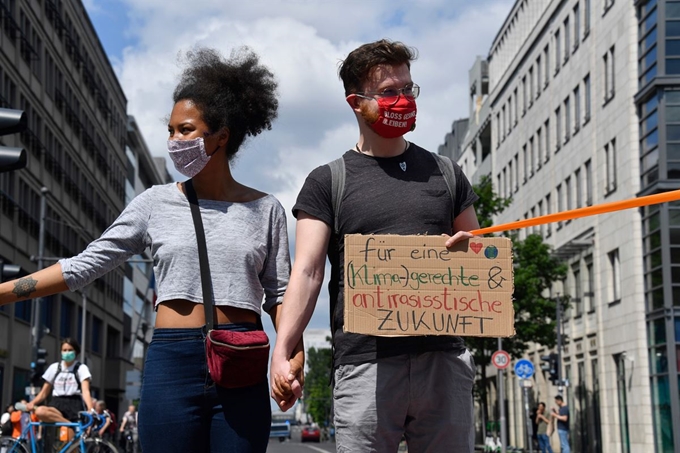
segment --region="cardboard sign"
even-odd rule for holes
[[[509,238],[476,238],[460,242],[448,249],[444,247],[444,240],[441,236],[345,235],[344,331],[381,336],[410,335],[439,335],[505,337],[514,335],[512,244]]]

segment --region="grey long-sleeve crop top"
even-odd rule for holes
[[[173,299],[183,299],[198,303],[203,303],[196,237],[189,202],[175,183],[152,187],[136,197],[106,231],[77,256],[59,261],[66,284],[72,291],[81,288],[150,246],[153,257],[157,292],[156,304]],[[290,273],[290,261],[285,211],[277,199],[270,194],[257,200],[241,203],[206,200],[198,200],[206,237],[214,296],[214,304],[249,309],[260,314],[263,300],[266,311],[283,299]]]

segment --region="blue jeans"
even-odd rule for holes
[[[149,347],[144,369],[138,420],[140,445],[144,453],[191,452],[234,453],[266,453],[271,423],[268,382],[264,376],[262,383],[247,388],[227,389],[216,386],[209,376],[206,364],[204,344],[205,335],[202,328],[182,328],[178,329],[156,329]],[[245,331],[258,329],[254,323],[239,323],[218,326],[222,329]]]
[[[569,431],[568,430],[564,430],[558,429],[558,433],[560,442],[561,453],[570,453],[569,435]]]
[[[553,451],[550,444],[550,439],[548,435],[546,434],[538,434],[537,437],[538,442],[539,450],[542,453],[553,453]]]

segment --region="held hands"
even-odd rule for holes
[[[302,397],[304,382],[304,348],[301,340],[296,347],[290,359],[286,360],[274,354],[272,358],[270,374],[271,396],[276,402],[280,409],[285,412],[293,406],[297,399]]]

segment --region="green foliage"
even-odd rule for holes
[[[474,191],[481,198],[475,205],[475,210],[481,227],[486,228],[492,226],[493,220],[493,216],[499,214],[512,203],[512,198],[503,198],[495,194],[493,190],[492,180],[490,175],[485,175],[480,178],[479,184],[473,186]]]
[[[304,396],[307,412],[312,418],[316,422],[323,425],[330,420],[331,402],[332,395],[329,380],[331,370],[332,358],[330,348],[323,348],[317,349],[312,347],[307,351],[306,358],[308,367],[308,371],[305,377]]]
[[[503,339],[503,348],[513,357],[520,357],[527,349],[530,342],[552,347],[556,344],[556,327],[555,323],[556,309],[555,301],[543,296],[554,283],[565,278],[567,271],[567,266],[551,255],[550,245],[544,243],[542,237],[534,234],[521,241],[513,236],[514,290],[515,328],[516,336]],[[492,225],[492,215],[498,214],[511,204],[511,200],[497,196],[493,190],[490,177],[485,175],[474,189],[480,198],[475,207],[481,225],[488,226]],[[477,365],[484,367],[490,363],[491,354],[497,349],[497,340],[493,338],[468,338],[467,343],[472,350]]]

